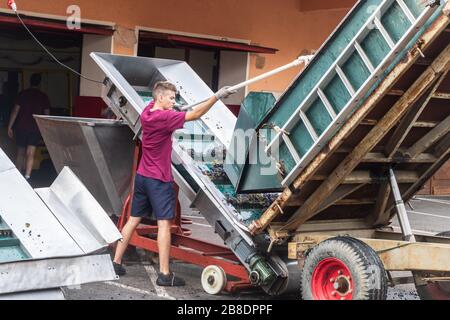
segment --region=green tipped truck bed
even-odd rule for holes
[[[258,127],[279,127],[266,137],[268,150],[272,143],[281,145],[279,155],[268,152],[281,170],[273,177],[259,177],[260,166],[246,164],[241,171],[240,180],[235,185],[243,191],[267,189],[273,191],[277,184],[281,195],[252,226],[252,231],[256,233],[271,227],[282,236],[297,230],[309,220],[330,221],[341,228],[365,228],[388,225],[395,211],[389,185],[389,168],[395,172],[403,199],[407,202],[449,158],[450,77],[447,72],[450,58],[450,38],[448,12],[448,1],[427,8],[416,6],[417,1],[360,1],[308,66],[260,123]],[[373,14],[375,6],[382,14]],[[416,20],[423,20],[415,27]]]

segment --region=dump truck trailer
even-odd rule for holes
[[[175,134],[172,160],[175,182],[191,203],[205,218],[249,272],[250,281],[272,295],[299,291],[305,299],[349,300],[354,299],[385,299],[390,271],[412,271],[419,294],[424,298],[449,298],[448,282],[450,274],[450,240],[445,234],[435,237],[413,234],[404,205],[449,158],[450,79],[448,75],[450,64],[449,1],[370,0],[358,2],[306,67],[277,101],[271,94],[255,93],[248,95],[237,119],[220,100],[201,120],[189,123]],[[116,123],[129,127],[135,140],[141,137],[140,115],[150,100],[154,83],[161,80],[172,81],[179,90],[178,105],[192,105],[214,94],[185,62],[170,60],[91,53],[92,57],[106,75],[103,88],[103,99],[119,119]],[[52,157],[62,163],[72,161],[81,140],[73,143],[60,141],[57,127],[64,129],[63,121],[96,128],[95,120],[87,120],[38,116],[37,120]],[[400,219],[401,232],[394,232],[389,226],[395,215]],[[248,130],[252,133],[241,148],[239,144],[240,135]],[[106,149],[91,147],[89,153],[98,153]],[[71,149],[70,159],[58,150]],[[115,180],[102,181],[106,190]],[[214,285],[214,279],[208,279],[203,286]]]

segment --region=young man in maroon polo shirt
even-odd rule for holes
[[[174,105],[177,91],[176,87],[170,82],[159,82],[154,85],[153,94],[154,101],[149,104],[141,114],[142,134],[142,157],[137,172],[133,199],[131,216],[122,230],[123,240],[118,242],[113,265],[117,274],[123,276],[126,272],[121,263],[123,255],[126,249],[132,234],[143,218],[153,213],[156,217],[158,226],[158,233],[157,237],[159,253],[160,271],[156,283],[160,286],[181,286],[185,284],[184,280],[176,276],[170,271],[169,262],[171,243],[171,223],[175,216],[176,196],[174,189],[171,165],[172,135],[174,131],[183,127],[185,122],[200,119],[219,100],[233,93],[226,87],[220,90],[207,101],[201,104],[191,111],[187,112],[177,112],[172,110]]]
[[[33,115],[49,114],[50,110],[50,102],[48,96],[38,89],[41,83],[41,74],[33,74],[30,79],[31,88],[21,92],[16,99],[15,104],[10,117],[8,128],[8,135],[11,139],[15,138],[18,149],[17,153],[16,166],[19,171],[25,170],[24,176],[29,181],[31,174],[33,168],[35,152],[36,148],[42,139],[36,122]]]

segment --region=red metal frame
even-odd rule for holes
[[[204,267],[211,265],[216,265],[221,267],[227,275],[235,277],[239,280],[233,281],[227,281],[226,291],[230,292],[234,292],[240,289],[253,287],[252,286],[248,277],[248,272],[229,248],[205,242],[191,237],[191,230],[181,227],[184,225],[192,224],[192,221],[181,217],[181,210],[179,202],[177,202],[176,211],[176,216],[172,224],[172,235],[171,258]],[[158,228],[156,225],[149,225],[141,224],[133,234],[130,240],[130,245],[152,252],[158,253],[158,247],[156,239]],[[131,201],[134,190],[134,184],[132,183],[130,194],[126,199],[118,225],[119,231],[123,228],[131,214]],[[135,149],[133,168],[133,181],[140,157],[141,150],[138,142]],[[178,186],[176,190],[178,195]]]
[[[274,54],[279,50],[272,48],[258,46],[239,43],[227,41],[221,41],[217,40],[200,38],[184,36],[180,35],[169,34],[167,37],[169,41],[173,41],[178,42],[185,44],[199,45],[201,46],[218,48],[228,50],[233,50],[256,53]]]
[[[83,26],[79,29],[75,29],[71,30],[67,27],[66,23],[62,21],[48,21],[42,20],[35,18],[29,17],[25,18],[22,19],[27,26],[39,29],[39,30],[44,31],[48,30],[49,31],[55,30],[59,31],[72,32],[86,34],[90,34],[110,36],[114,34],[114,30],[110,28],[105,27],[87,26]],[[18,20],[16,16],[0,16],[0,23],[7,25],[14,26],[20,25],[20,21]]]

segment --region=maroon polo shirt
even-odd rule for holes
[[[154,105],[152,101],[144,110],[141,115],[142,133],[142,156],[137,173],[142,176],[151,178],[166,182],[173,182],[173,178],[171,166],[172,140],[172,133],[176,130],[184,127],[186,112],[178,112],[171,110],[160,110],[150,111]]]

